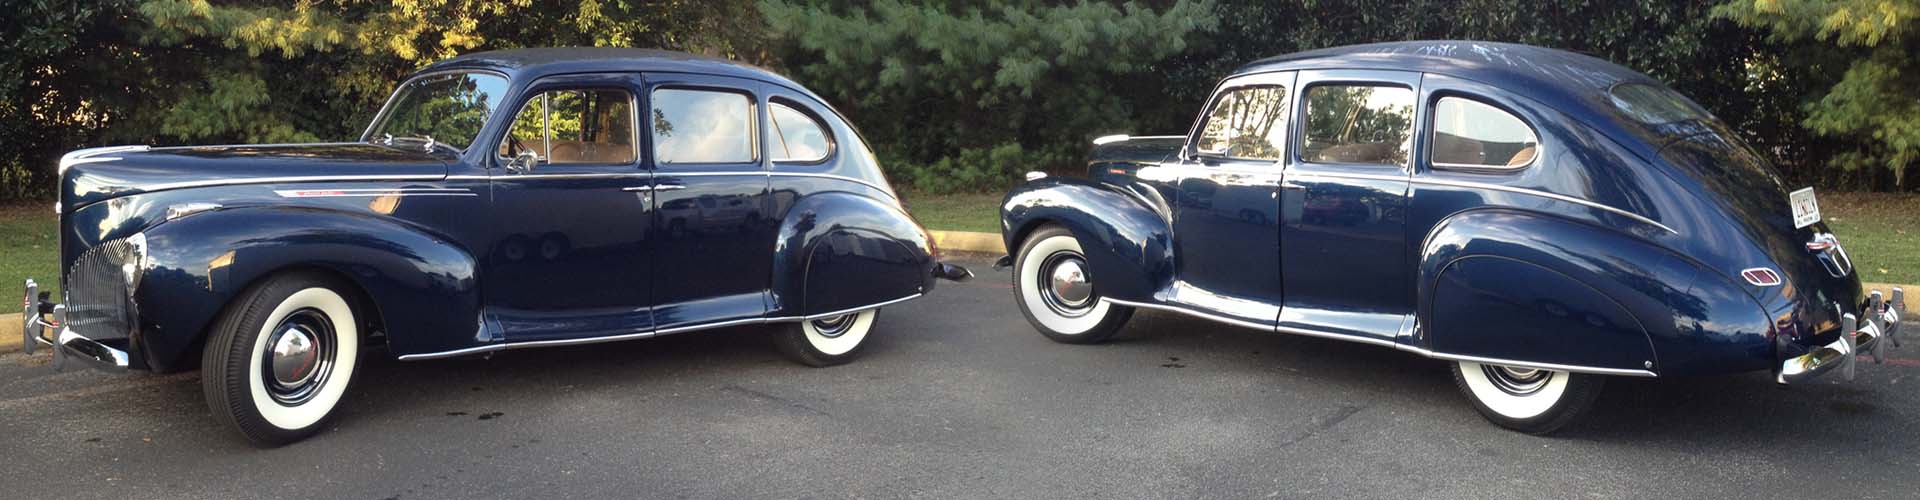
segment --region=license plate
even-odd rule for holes
[[[1821,221],[1821,217],[1813,188],[1809,187],[1790,193],[1790,204],[1792,208],[1792,214],[1796,229],[1805,227]]]

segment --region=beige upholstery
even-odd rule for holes
[[[1520,166],[1525,165],[1533,160],[1537,153],[1536,145],[1528,145],[1515,153],[1506,164],[1508,166]]]
[[[631,163],[634,159],[633,149],[630,145],[579,141],[553,141],[549,163]]]

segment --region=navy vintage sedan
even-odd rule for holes
[[[1855,352],[1886,347],[1897,328],[1902,293],[1866,293],[1838,239],[1821,220],[1811,189],[1791,190],[1765,159],[1699,106],[1652,78],[1594,58],[1531,46],[1451,41],[1371,44],[1292,54],[1249,63],[1221,81],[1186,136],[1098,138],[1085,180],[1034,175],[1005,198],[1001,219],[1019,307],[1040,332],[1061,343],[1097,342],[1115,333],[1137,308],[1167,310],[1254,329],[1375,344],[1449,361],[1458,386],[1486,418],[1505,427],[1532,433],[1552,432],[1589,407],[1606,377],[1669,377],[1769,370],[1783,384],[1838,370],[1851,377]]]
[[[934,278],[964,279],[966,270],[937,262],[927,232],[908,216],[861,137],[832,107],[797,83],[758,68],[686,54],[629,49],[531,49],[465,55],[432,65],[401,84],[358,143],[149,148],[134,146],[75,151],[61,160],[60,239],[63,300],[53,301],[28,281],[27,345],[54,346],[56,364],[70,358],[161,373],[201,367],[205,395],[214,415],[256,443],[280,445],[317,431],[354,378],[357,357],[375,346],[401,360],[435,359],[512,349],[625,340],[736,325],[777,323],[776,345],[801,362],[817,366],[844,363],[859,353],[881,307],[920,297],[934,287]]]

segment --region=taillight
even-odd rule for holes
[[[1741,276],[1752,285],[1764,287],[1777,286],[1781,284],[1782,280],[1778,273],[1771,269],[1767,268],[1752,268],[1741,271]]]

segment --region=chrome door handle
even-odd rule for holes
[[[634,186],[630,187],[626,187],[622,188],[622,191],[629,192],[650,192],[656,189],[652,186]]]
[[[686,185],[674,184],[662,184],[653,186],[652,189],[658,191],[665,191],[686,189]]]

